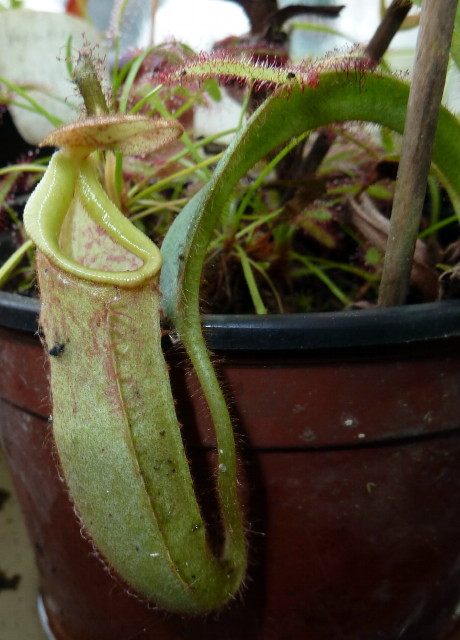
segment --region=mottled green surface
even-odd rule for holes
[[[244,556],[239,567],[214,557],[207,543],[205,530],[196,501],[169,385],[168,374],[161,349],[157,290],[154,282],[133,290],[85,282],[60,270],[38,253],[38,270],[42,304],[41,322],[49,351],[59,344],[60,352],[51,358],[51,386],[53,401],[53,430],[65,477],[79,514],[100,552],[130,585],[162,607],[183,612],[199,612],[221,606],[238,588],[244,566]]]
[[[212,552],[196,498],[180,432],[161,344],[158,280],[161,258],[158,248],[121,213],[102,188],[94,159],[88,154],[98,148],[136,153],[157,148],[180,135],[182,126],[166,121],[117,115],[85,119],[57,130],[47,140],[65,147],[54,155],[44,176],[29,200],[24,215],[26,230],[37,246],[37,268],[42,310],[40,319],[50,357],[53,410],[53,430],[63,474],[82,524],[107,562],[132,588],[164,609],[185,613],[202,613],[221,607],[238,591],[246,569],[246,542],[237,492],[235,447],[232,429],[226,433],[223,452],[230,464],[219,464],[219,497],[222,509],[224,543],[221,558]],[[203,355],[211,378],[216,378],[204,347]],[[225,402],[221,411],[228,416]],[[215,393],[221,395],[216,380]]]

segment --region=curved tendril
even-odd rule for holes
[[[66,150],[62,150],[55,153],[44,176],[27,203],[24,213],[24,222],[28,234],[37,246],[52,262],[66,271],[85,280],[124,287],[135,287],[146,282],[159,273],[161,266],[161,255],[158,247],[130,222],[109,199],[99,182],[93,161],[89,158],[78,160],[74,154]],[[66,215],[75,196],[79,198],[90,218],[116,242],[142,260],[143,264],[140,268],[132,271],[105,271],[88,267],[77,262],[64,252],[59,244],[60,234]]]

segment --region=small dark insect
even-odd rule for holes
[[[20,575],[16,574],[8,578],[5,573],[0,570],[0,591],[9,589],[10,590],[16,590],[19,585],[21,579]]]
[[[1,488],[0,489],[0,511],[3,507],[3,506],[10,496],[9,492]]]
[[[295,74],[296,73],[290,72],[287,73],[287,78],[290,79],[294,79],[296,77]]]
[[[48,352],[50,356],[56,357],[63,353],[65,347],[65,343],[56,343]]]

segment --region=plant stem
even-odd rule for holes
[[[366,47],[365,54],[377,63],[382,58],[395,34],[396,34],[405,18],[412,6],[411,0],[394,0],[387,9],[376,31]]]
[[[393,306],[403,304],[407,295],[414,250],[420,223],[440,105],[444,86],[454,22],[458,0],[439,0],[435,3],[423,0],[414,69],[414,77],[410,91],[396,188],[379,298],[379,306]]]
[[[79,91],[84,101],[87,115],[93,115],[97,116],[107,114],[109,111],[105,97],[102,90],[101,85],[91,53],[87,51],[82,51],[75,66],[74,73],[74,79],[77,85]]]
[[[26,253],[34,246],[32,241],[26,240],[4,263],[0,268],[0,288],[2,288],[6,283],[11,276],[12,271],[18,266]]]

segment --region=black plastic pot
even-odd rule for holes
[[[460,337],[460,300],[381,309],[343,311],[336,313],[321,313],[278,315],[205,315],[203,323],[210,349],[230,351],[267,351],[327,350],[348,348],[352,349],[367,346],[407,345],[413,343]],[[38,328],[37,320],[40,307],[39,300],[0,291],[0,326],[34,333]]]
[[[439,640],[451,624],[460,593],[460,304],[455,301],[382,310],[287,316],[254,317],[212,316],[203,320],[209,345],[215,351],[235,418],[246,489],[251,567],[243,596],[216,617],[187,620],[160,613],[126,593],[121,582],[108,573],[83,536],[57,469],[50,428],[45,359],[36,334],[38,302],[6,294],[0,296],[0,439],[8,460],[36,552],[45,608],[57,640],[194,639],[216,640],[357,640]],[[212,428],[194,378],[183,364],[184,357],[166,341],[165,346],[172,368],[172,381],[199,490],[209,495],[209,477],[198,477],[213,449]]]

